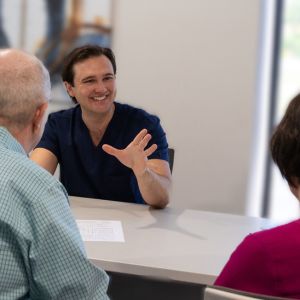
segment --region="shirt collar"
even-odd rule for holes
[[[24,149],[21,144],[17,141],[5,127],[1,127],[0,125],[0,144],[1,146],[13,151],[27,155]]]

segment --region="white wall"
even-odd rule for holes
[[[172,205],[176,206],[244,214],[246,209],[246,196],[250,173],[251,149],[256,91],[256,78],[258,55],[260,10],[260,0],[247,1],[235,0],[114,0],[114,37],[113,47],[116,55],[118,68],[118,99],[144,108],[159,115],[163,126],[167,133],[170,146],[175,147],[175,161],[173,173],[173,190]]]

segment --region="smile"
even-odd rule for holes
[[[102,101],[106,99],[107,97],[107,95],[102,96],[100,97],[101,96],[90,97],[95,101]]]

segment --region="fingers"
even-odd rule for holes
[[[157,148],[158,148],[156,144],[151,145],[148,149],[145,150],[145,154],[147,157],[151,155],[153,152],[154,154],[154,150],[155,152]]]
[[[139,145],[140,143],[143,139],[147,133],[147,129],[142,129],[136,136],[133,141],[134,146],[135,145]]]
[[[150,147],[146,149],[147,146],[152,137],[151,134],[148,133],[147,129],[142,129],[136,136],[132,142],[124,149],[119,149],[115,148],[110,145],[106,144],[103,145],[102,148],[106,153],[111,155],[114,156],[120,160],[121,159],[128,158],[129,156],[127,155],[138,155],[138,153],[142,153],[144,154],[142,155],[147,157],[154,153],[158,147],[156,144],[151,145]]]
[[[150,134],[146,134],[142,140],[140,141],[139,146],[138,144],[140,150],[144,150],[146,146],[147,146],[149,142],[152,137]]]
[[[135,141],[135,142],[139,141],[140,142],[136,144],[142,152],[143,150],[146,157],[147,157],[151,155],[158,148],[157,144],[154,144],[149,147],[150,148],[145,149],[152,137],[151,134],[147,133],[147,131],[148,130],[144,129],[136,136]]]
[[[134,139],[132,143],[136,146],[138,146],[141,151],[143,151],[145,149],[152,137],[151,134],[148,133],[147,129],[142,129],[137,135]],[[154,152],[156,150],[155,148]]]

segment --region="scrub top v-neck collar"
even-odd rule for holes
[[[82,109],[78,105],[75,115],[75,127],[73,132],[77,134],[74,135],[74,140],[79,147],[84,144],[90,148],[90,149],[95,151],[99,151],[99,147],[101,149],[103,144],[114,144],[118,136],[118,134],[124,125],[124,121],[120,118],[118,118],[119,112],[120,114],[120,109],[119,104],[115,102],[115,109],[112,117],[104,133],[102,138],[97,146],[94,145],[88,129],[84,122],[82,118]]]

